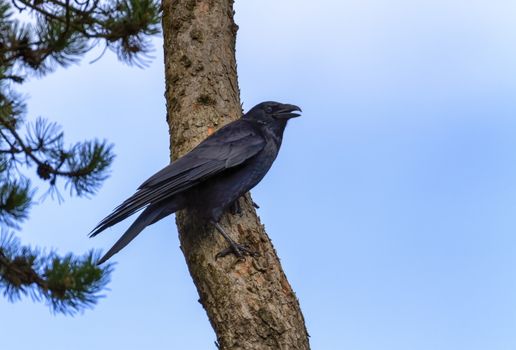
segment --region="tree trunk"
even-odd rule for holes
[[[217,335],[217,341],[221,349],[309,349],[308,336],[298,301],[283,271],[273,246],[257,216],[248,193],[244,199],[240,199],[242,215],[225,214],[220,223],[237,242],[248,245],[261,256],[239,261],[231,255],[215,261],[215,254],[228,246],[222,237],[209,225],[200,222],[186,211],[179,212],[176,217],[181,245],[188,267],[210,321]],[[238,28],[233,19],[233,0],[163,0],[163,22],[167,111],[167,120],[170,128],[171,152],[173,160],[186,153],[220,126],[240,117],[242,113],[236,72],[235,49],[236,32]]]

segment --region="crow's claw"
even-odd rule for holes
[[[222,258],[228,255],[233,254],[240,260],[245,260],[245,256],[258,257],[260,254],[251,250],[249,246],[236,243],[233,244],[235,245],[231,245],[227,248],[219,252],[215,257],[216,260],[220,258]]]

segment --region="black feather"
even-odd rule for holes
[[[266,102],[256,106],[240,119],[229,124],[214,133],[185,155],[156,173],[140,185],[136,192],[117,207],[92,230],[90,237],[95,236],[107,228],[114,225],[141,210],[145,209],[122,237],[98,263],[103,262],[128,244],[140,232],[147,226],[176,211],[190,206],[200,215],[200,219],[217,222],[224,211],[229,205],[256,185],[268,171],[277,155],[288,118],[299,115],[288,112],[300,109],[296,106],[280,104],[276,102]]]

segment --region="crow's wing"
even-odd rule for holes
[[[190,173],[194,168],[203,167],[198,171],[201,173],[209,168],[208,164],[215,166],[218,171],[237,166],[258,153],[265,146],[265,140],[248,121],[240,119],[227,125],[219,130],[203,141],[191,151],[171,164],[159,171],[144,182],[138,189],[154,186],[162,182],[167,181],[184,173]],[[194,171],[193,174],[198,173]]]
[[[156,203],[186,190],[227,169],[240,165],[257,154],[265,146],[265,140],[259,132],[247,121],[242,118],[225,126],[210,136],[191,151],[152,176],[141,185],[135,194],[126,200],[96,226],[89,236],[94,236],[109,227],[117,223],[152,203]]]

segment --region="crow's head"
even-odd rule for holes
[[[257,120],[268,123],[272,123],[276,121],[286,121],[291,118],[298,117],[301,115],[298,113],[292,113],[296,111],[301,112],[301,108],[295,105],[287,104],[283,104],[278,102],[270,101],[266,101],[268,102],[263,102],[255,106],[244,115],[244,118],[247,118]]]

